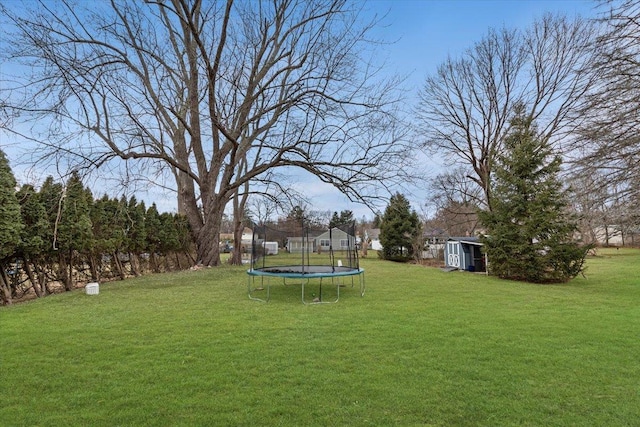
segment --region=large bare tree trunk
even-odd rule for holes
[[[243,187],[243,193],[239,195],[239,188],[233,196],[234,228],[233,230],[234,234],[234,245],[231,258],[229,259],[229,263],[233,265],[242,265],[242,255],[243,251],[242,242],[242,236],[245,224],[244,225],[245,210],[249,194],[249,183],[247,182]],[[246,170],[247,163],[245,158],[241,163],[241,170]]]
[[[229,263],[233,265],[242,265],[242,254],[243,250],[242,245],[242,237],[244,226],[242,219],[234,219],[234,228],[233,232],[234,236],[234,245],[233,249]]]
[[[206,212],[205,220],[207,225],[200,228],[199,232],[196,236],[197,259],[197,263],[208,266],[216,266],[220,265],[220,233],[225,204],[221,203],[216,203],[212,201]]]

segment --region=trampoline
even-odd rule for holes
[[[359,268],[358,252],[355,237],[355,223],[324,229],[313,227],[303,221],[298,224],[290,222],[283,224],[267,226],[263,225],[254,228],[251,246],[251,267],[248,271],[248,297],[253,300],[268,302],[271,297],[271,287],[272,281],[280,282],[286,287],[299,285],[303,304],[337,303],[340,298],[340,289],[347,286],[346,281],[350,279],[351,288],[355,288],[357,278],[360,296],[364,296],[365,290],[364,269]],[[331,291],[327,292],[327,286],[331,286]],[[323,284],[325,289],[323,296]]]

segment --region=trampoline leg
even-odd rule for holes
[[[264,278],[261,278],[261,288],[253,288],[252,285],[255,281],[255,277],[249,275],[248,280],[248,297],[252,300],[260,301],[264,302],[268,302],[270,298],[270,281],[267,281],[267,289],[266,287],[267,292],[266,299],[263,299],[252,296],[252,292],[259,289],[264,289]]]
[[[305,300],[305,282],[304,278],[301,282],[301,295],[302,303],[306,305],[307,304]],[[308,278],[306,281],[308,282]]]
[[[301,296],[303,304],[307,305],[314,304],[330,304],[339,302],[340,292],[340,285],[338,281],[337,290],[337,298],[333,301],[322,301],[322,278],[320,278],[319,290],[319,294],[318,301],[306,302],[305,297],[305,284],[308,284],[310,279],[302,280],[302,287]],[[332,284],[335,283],[332,277]]]
[[[322,298],[322,278],[320,278],[319,292],[319,296],[318,301],[313,302],[313,304],[329,304],[336,303],[339,301],[340,295],[340,287],[341,285],[339,280],[334,280],[336,279],[332,278],[331,277],[332,285],[337,283],[336,288],[336,299],[332,301],[323,301]]]

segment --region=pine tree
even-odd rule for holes
[[[65,196],[63,200],[60,221],[58,225],[58,237],[61,250],[74,250],[80,252],[85,251],[91,247],[93,238],[92,227],[90,216],[90,210],[92,203],[92,197],[85,188],[78,174],[74,172],[67,182]]]
[[[335,210],[328,226],[331,228],[338,227],[344,225],[352,225],[355,220],[353,216],[353,212],[350,210],[342,210],[339,215]]]
[[[149,253],[152,270],[155,272],[160,272],[157,256],[158,256],[162,245],[161,239],[162,231],[162,226],[159,213],[155,204],[154,202],[147,210],[145,217],[146,247],[147,252]]]
[[[53,271],[61,272],[58,267],[60,255],[59,251],[58,228],[65,193],[64,187],[61,183],[54,181],[53,176],[48,176],[40,188],[38,195],[40,201],[44,207],[47,226],[44,238],[45,242],[43,250],[35,266],[40,283],[45,293],[50,293],[49,285],[50,281],[58,281],[58,277],[50,275]]]
[[[6,262],[10,256],[12,256],[20,243],[21,231],[23,227],[20,210],[20,206],[16,197],[16,182],[15,178],[3,151],[0,149],[0,286],[1,290],[0,294],[0,298],[4,304],[11,304],[11,292],[7,277],[5,273],[7,266]]]
[[[91,263],[96,265],[92,269],[92,274],[97,276],[93,280],[98,280],[97,274],[99,274],[98,268],[102,266],[103,256],[107,254],[117,274],[122,279],[126,278],[124,272],[118,258],[118,252],[123,248],[125,235],[126,219],[125,211],[126,205],[123,206],[117,199],[111,199],[105,194],[102,198],[94,202],[91,209],[91,220],[93,228],[94,240]]]
[[[73,273],[76,260],[76,255],[81,254],[86,255],[93,246],[93,235],[90,214],[90,208],[93,200],[91,194],[84,186],[78,174],[74,172],[67,182],[65,196],[63,200],[58,227],[58,237],[60,252],[60,267],[61,278],[65,285],[65,290],[70,291],[73,286]],[[67,263],[68,275],[64,271],[65,263]]]
[[[21,187],[17,194],[17,197],[21,207],[21,214],[24,227],[22,234],[20,249],[23,256],[30,258],[39,257],[47,248],[48,242],[50,241],[49,226],[45,207],[41,200],[40,196],[35,190],[33,186],[26,184]]]
[[[41,199],[40,194],[36,192],[33,186],[26,184],[21,187],[17,194],[17,197],[21,207],[21,215],[24,226],[22,233],[21,242],[18,251],[24,262],[23,266],[37,296],[40,297],[44,295],[47,290],[45,281],[41,279],[42,266],[40,265],[50,247],[51,237],[50,228],[45,206]]]
[[[577,218],[568,212],[569,196],[559,179],[562,158],[553,154],[550,144],[537,136],[532,120],[517,113],[511,122],[511,131],[505,139],[503,155],[497,156],[491,190],[491,211],[480,212],[480,219],[486,230],[483,240],[490,265],[490,273],[505,279],[522,280],[535,283],[565,282],[583,271],[584,260],[588,248],[580,245],[573,239],[577,228]]]
[[[180,243],[175,217],[172,213],[163,212],[159,215],[160,225],[160,244],[159,251],[163,256],[168,269],[172,268],[171,267],[168,261],[170,254],[176,254],[180,248]],[[179,266],[175,267],[179,269]]]
[[[47,243],[47,249],[51,249],[50,254],[58,248],[57,231],[65,192],[62,184],[55,182],[53,176],[48,176],[40,188],[39,195],[40,200],[45,207],[46,217],[49,223],[49,239]]]
[[[132,274],[136,276],[142,274],[142,267],[140,264],[140,256],[146,251],[147,245],[146,227],[145,224],[146,207],[144,201],[137,202],[136,198],[132,196],[127,203],[123,195],[120,203],[126,206],[126,220],[124,246],[129,255]]]
[[[337,211],[334,211],[329,223],[329,228],[333,228],[337,226],[340,222],[340,218]]]
[[[408,200],[404,195],[398,193],[391,197],[390,201],[383,215],[380,230],[380,242],[383,247],[382,256],[385,259],[397,261],[407,261],[413,258],[415,250],[415,241],[420,235],[421,229],[419,217],[416,212],[411,210],[410,204]]]

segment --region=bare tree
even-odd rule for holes
[[[31,120],[53,119],[46,142],[47,154],[69,158],[84,167],[104,166],[115,158],[131,160],[174,173],[180,210],[186,214],[195,237],[199,263],[216,266],[220,261],[218,240],[222,215],[230,199],[275,168],[300,168],[335,186],[354,200],[366,202],[380,196],[370,189],[373,182],[391,185],[408,169],[402,166],[409,153],[403,142],[404,134],[398,123],[397,81],[383,80],[372,60],[375,46],[367,36],[374,23],[362,22],[358,8],[341,0],[296,0],[203,2],[199,0],[176,0],[135,2],[120,0],[85,5],[63,0],[54,3],[39,1],[34,8],[0,6],[15,33],[5,39],[11,40],[9,60],[23,60],[35,73],[11,86],[11,113],[29,114]]]
[[[480,187],[478,187],[471,177],[471,173],[468,167],[460,166],[446,172],[439,174],[430,181],[429,185],[432,207],[438,210],[448,205],[471,206],[480,206],[483,202],[483,193]]]
[[[435,74],[427,78],[421,91],[418,112],[424,130],[426,148],[443,156],[451,163],[461,164],[471,169],[468,177],[483,191],[482,206],[491,207],[490,181],[494,158],[501,149],[502,141],[507,131],[508,120],[516,105],[523,105],[527,116],[538,124],[541,137],[558,141],[572,129],[575,118],[570,115],[576,108],[591,83],[591,76],[581,69],[581,64],[588,63],[593,32],[591,23],[578,19],[570,20],[563,16],[545,15],[525,31],[514,29],[489,30],[488,34],[459,58],[449,58],[439,66]]]
[[[612,195],[617,199],[626,198],[637,206],[640,197],[640,0],[626,0],[621,2],[601,2],[600,7],[602,11],[599,21],[603,26],[602,31],[595,43],[596,58],[587,69],[593,76],[597,83],[590,92],[579,114],[585,120],[579,130],[579,137],[575,142],[575,173],[580,176],[599,174],[601,178],[599,185],[617,188],[618,192]]]
[[[598,173],[592,175],[572,176],[569,182],[575,195],[572,202],[572,208],[578,215],[579,221],[578,225],[582,240],[588,244],[597,244],[599,239],[599,230],[604,230],[605,232],[609,229],[608,224],[607,205],[610,195],[606,185],[602,185],[604,181]]]

